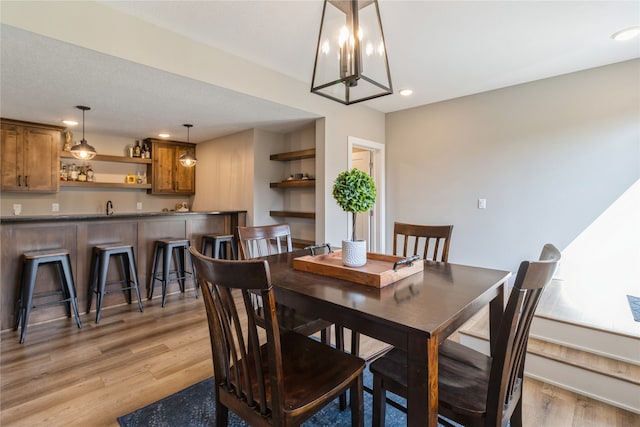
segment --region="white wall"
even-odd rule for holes
[[[193,210],[199,211],[218,210],[247,210],[247,222],[252,221],[253,204],[254,156],[253,148],[254,142],[254,130],[246,131],[198,144],[197,149],[198,162],[196,166],[196,194],[193,205]]]
[[[543,244],[551,241],[562,250],[640,177],[640,59],[611,65],[398,112],[387,115],[387,247],[390,251],[393,221],[433,224],[454,223],[450,261],[515,270],[520,260],[537,257]],[[477,209],[477,198],[487,198],[487,210]]]

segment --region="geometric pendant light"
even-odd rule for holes
[[[384,38],[377,0],[325,0],[316,53],[311,92],[347,105],[391,94],[393,92]]]
[[[82,123],[83,127],[82,132],[82,139],[80,143],[75,145],[71,147],[71,153],[75,158],[83,160],[89,160],[94,158],[96,154],[95,148],[88,144],[85,138],[85,111],[90,110],[90,107],[84,106],[77,106],[76,108],[82,110]]]

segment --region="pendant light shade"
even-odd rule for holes
[[[82,140],[77,144],[71,147],[70,151],[73,156],[78,159],[85,160],[89,160],[94,158],[97,154],[95,148],[87,143],[85,139],[85,111],[90,110],[90,107],[84,106],[77,106],[76,108],[82,110]]]
[[[180,164],[185,167],[194,167],[197,161],[196,156],[192,155],[189,149],[187,149],[186,153],[180,156],[179,159]],[[189,129],[194,126],[191,124],[183,124],[187,129],[187,142],[189,142]]]
[[[315,60],[311,91],[317,94],[347,105],[391,94],[393,92],[387,56],[387,51],[384,39],[377,0],[325,0]]]

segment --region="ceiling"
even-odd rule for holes
[[[421,1],[379,0],[394,90],[410,88],[415,92],[409,98],[395,94],[362,103],[370,108],[390,112],[618,62],[640,57],[640,39],[617,43],[610,38],[614,31],[640,24],[640,1]],[[5,117],[47,123],[59,123],[63,116],[82,117],[75,105],[83,104],[93,107],[86,115],[86,131],[135,138],[151,137],[164,129],[184,140],[186,133],[181,123],[192,122],[191,142],[197,142],[255,127],[284,132],[315,119],[316,115],[67,44],[2,24],[0,90],[0,113]],[[237,1],[101,1],[104,5],[277,71],[310,85],[322,7],[322,0],[276,1]]]

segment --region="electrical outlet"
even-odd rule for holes
[[[481,209],[486,209],[486,199],[481,199],[483,198],[479,199],[478,200],[478,208]]]
[[[20,215],[21,213],[22,205],[20,204],[13,204],[13,209],[14,215]]]
[[[136,207],[137,210],[142,210],[142,202],[137,202]]]
[[[52,203],[51,208],[52,212],[59,212],[59,204],[57,203]]]

